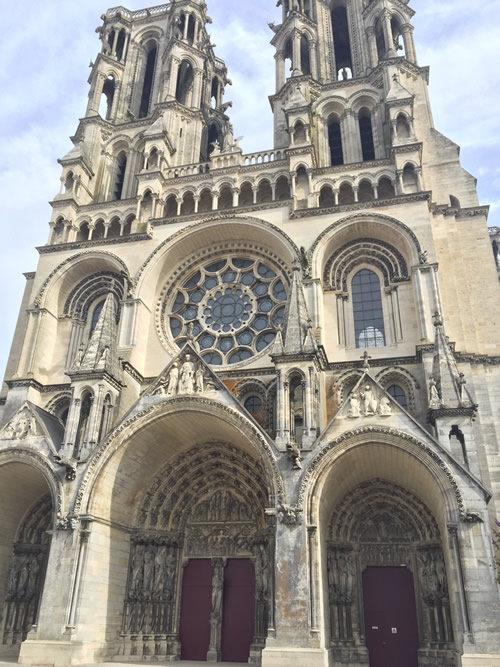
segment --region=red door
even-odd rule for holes
[[[181,660],[206,661],[210,640],[210,621],[212,600],[211,599],[212,577],[213,573],[210,559],[190,560],[189,564],[184,568],[180,625],[181,653]]]
[[[370,567],[363,573],[363,586],[366,640],[370,658],[370,667],[418,667],[418,630],[413,575],[406,567]]]
[[[246,559],[229,559],[225,568],[224,577],[223,617],[222,622],[222,644],[221,649],[223,662],[235,662],[248,663],[250,648],[255,632],[255,571],[253,563]]]

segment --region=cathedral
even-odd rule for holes
[[[245,155],[232,124],[225,90],[231,83],[226,65],[215,53],[207,28],[211,21],[205,0],[173,0],[138,12],[119,7],[107,10],[97,31],[101,46],[90,71],[88,105],[64,157],[46,245],[40,247],[37,272],[29,273],[0,400],[0,660],[52,667],[101,663],[226,662],[278,667],[500,667],[500,591],[494,542],[500,519],[500,229],[487,227],[488,207],[479,205],[475,179],[460,165],[458,145],[434,128],[428,92],[429,68],[418,64],[409,0],[278,0],[280,23],[269,24],[275,54],[276,86],[269,98],[274,118],[273,147]]]

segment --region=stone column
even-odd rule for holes
[[[417,64],[416,51],[414,41],[413,31],[413,27],[409,24],[405,24],[401,28],[405,50],[406,57],[411,63]]]
[[[311,575],[307,554],[309,538],[305,526],[301,524],[301,515],[291,507],[289,511],[280,513],[276,534],[275,577],[276,616],[275,621],[275,637],[268,637],[262,656],[262,667],[294,666],[325,667],[329,664],[326,650],[319,647],[319,642],[311,624],[312,612],[310,605],[311,593],[310,589]]]
[[[394,47],[394,42],[392,32],[391,19],[391,15],[387,9],[383,11],[382,25],[384,34],[384,38],[386,46],[385,58],[392,58],[396,57],[396,53]]]
[[[194,76],[193,93],[192,102],[191,106],[195,108],[199,108],[201,104],[201,87],[203,72],[201,69],[197,68],[195,71]]]
[[[218,207],[219,193],[215,190],[211,192],[212,196],[212,210],[217,210]]]
[[[174,56],[171,61],[170,76],[170,80],[168,88],[168,97],[171,99],[175,99],[177,85],[178,71],[180,63],[180,59]]]
[[[430,332],[431,330],[429,320],[427,316],[428,305],[427,301],[421,273],[421,267],[417,266],[412,268],[413,276],[413,282],[415,293],[415,298],[417,307],[420,338],[421,342],[430,340]]]
[[[376,41],[375,26],[371,26],[366,29],[366,33],[368,41],[370,60],[371,67],[373,68],[377,67],[378,63],[378,53]]]
[[[276,64],[276,92],[279,92],[284,85],[286,81],[285,62],[284,51],[278,51],[274,56]]]
[[[311,74],[316,81],[319,77],[318,69],[317,54],[317,42],[312,39],[309,45],[310,60]]]
[[[301,60],[301,36],[298,30],[295,30],[293,34],[293,75],[302,75]]]

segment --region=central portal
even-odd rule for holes
[[[251,646],[255,633],[255,569],[252,561],[248,559],[197,559],[189,561],[184,570],[182,592],[180,629],[181,649],[181,659],[199,661],[248,662]]]

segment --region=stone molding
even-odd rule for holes
[[[393,427],[372,426],[368,425],[348,431],[328,442],[308,465],[303,474],[298,497],[298,504],[303,505],[306,495],[310,490],[310,483],[316,481],[318,471],[326,456],[340,445],[345,444],[344,452],[349,449],[349,440],[354,444],[361,444],[368,434],[383,436],[382,442],[390,438],[414,445],[421,450],[434,461],[445,475],[455,497],[460,516],[464,521],[467,514],[461,492],[453,474],[442,458],[420,439]]]

